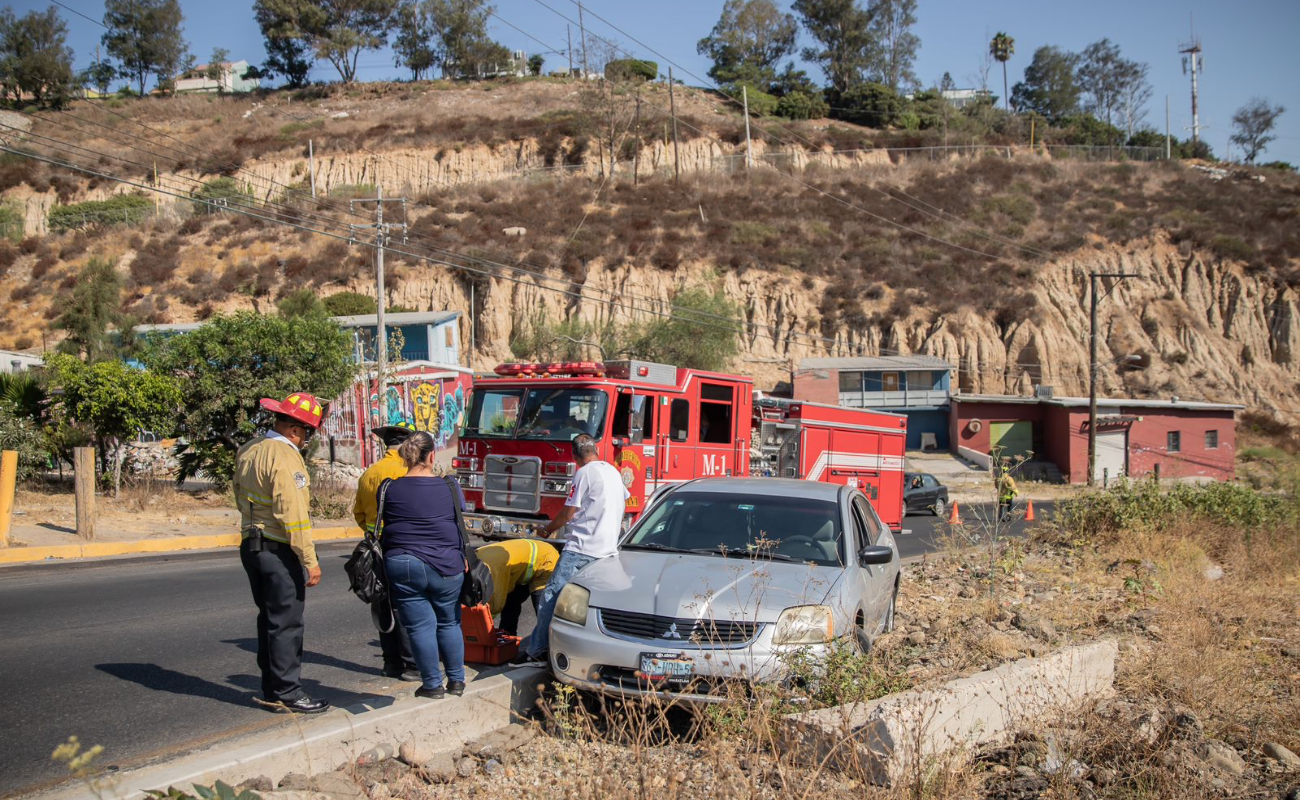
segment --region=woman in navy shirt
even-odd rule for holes
[[[429,432],[415,432],[400,446],[399,453],[409,470],[406,475],[389,483],[383,510],[382,542],[391,594],[399,617],[410,638],[412,651],[423,682],[415,696],[436,699],[449,693],[460,696],[465,690],[464,654],[459,597],[467,569],[453,504],[465,502],[458,486],[434,475],[435,443]],[[447,669],[445,685],[438,661]]]

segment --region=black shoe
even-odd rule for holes
[[[414,691],[415,696],[427,699],[441,699],[445,697],[447,693],[447,689],[441,686],[431,689],[422,686]]]
[[[544,666],[546,663],[545,656],[541,657],[535,656],[521,649],[508,663],[513,666]]]
[[[461,681],[453,680],[446,683],[446,692],[452,695],[459,696],[463,696],[466,686],[465,682]]]
[[[294,700],[273,702],[275,706],[293,713],[306,714],[315,714],[325,712],[330,706],[329,700],[313,699],[304,694]]]
[[[384,676],[395,679],[414,682],[421,681],[422,679],[417,669],[413,666],[397,664],[386,664],[382,672]]]

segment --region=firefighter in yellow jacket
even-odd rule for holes
[[[367,532],[373,532],[376,524],[378,487],[386,479],[396,479],[406,475],[407,468],[397,449],[416,429],[409,421],[401,421],[396,424],[372,428],[372,433],[384,443],[387,453],[360,476],[354,502],[353,515],[357,525]],[[411,652],[409,639],[388,598],[371,604],[371,613],[377,629],[384,664],[383,674],[389,677],[414,681],[421,680]]]
[[[282,401],[262,398],[260,406],[276,415],[272,429],[240,447],[234,477],[234,493],[241,516],[242,537],[240,554],[258,611],[257,626],[258,635],[257,662],[260,669],[263,700],[277,709],[309,714],[326,711],[329,701],[309,697],[300,685],[306,588],[319,584],[321,573],[312,538],[308,471],[301,452],[321,425],[323,409],[314,396],[297,391]]]
[[[551,577],[559,558],[557,549],[548,543],[527,539],[514,539],[481,546],[476,551],[478,558],[491,572],[493,592],[489,602],[492,614],[501,614],[498,628],[508,634],[517,635],[518,623],[524,601],[531,597],[534,609],[538,606],[541,594]]]

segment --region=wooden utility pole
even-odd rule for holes
[[[752,153],[750,131],[750,123],[748,111],[747,96],[747,88],[742,85],[742,95],[745,123],[745,138],[746,152],[745,161],[746,171],[752,168]]]
[[[674,155],[674,174],[675,182],[679,182],[680,178],[680,165],[678,143],[678,129],[675,103],[674,82],[671,65],[668,72],[669,81],[670,109],[672,121],[673,149]]]
[[[584,73],[583,79],[587,80],[590,73],[587,58],[587,41],[585,33],[585,27],[582,3],[578,2],[578,7],[582,53],[582,65]]]
[[[378,184],[376,198],[372,200],[352,200],[352,204],[373,202],[376,206],[376,223],[372,226],[350,226],[354,229],[364,229],[373,228],[376,233],[376,297],[377,305],[376,354],[376,374],[379,409],[379,425],[389,425],[386,397],[387,379],[387,341],[385,321],[386,296],[384,270],[384,258],[385,246],[390,228],[400,228],[404,235],[406,230],[405,213],[406,198],[391,198],[386,201],[382,196],[382,186]],[[402,204],[403,212],[403,223],[384,223],[383,214],[384,202],[397,202]]]
[[[76,525],[76,532],[79,537],[89,540],[94,539],[95,499],[95,455],[93,447],[76,447],[74,451],[74,486]]]
[[[1165,158],[1168,162],[1171,158],[1170,114],[1169,97],[1166,94],[1165,103],[1165,126],[1166,130],[1165,143]]]
[[[1090,357],[1089,380],[1088,455],[1087,486],[1095,486],[1097,409],[1097,315],[1100,298],[1098,294],[1099,281],[1104,278],[1120,279],[1142,277],[1132,273],[1111,273],[1091,272],[1090,277]]]
[[[566,24],[566,34],[568,45],[566,50],[568,61],[568,77],[571,78],[573,69],[572,47],[571,30],[571,26]]]
[[[314,163],[314,151],[313,140],[309,138],[309,167],[311,194],[313,199],[317,197],[316,190],[316,173]]]
[[[633,170],[634,186],[639,184],[639,153],[641,146],[640,112],[641,106],[641,98],[638,90],[636,96],[635,120],[634,125],[636,131],[636,135],[633,162]]]

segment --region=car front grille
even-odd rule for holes
[[[744,679],[708,677],[698,676],[685,683],[652,683],[638,676],[636,670],[624,667],[602,666],[599,669],[599,682],[608,689],[628,691],[659,691],[679,694],[716,695],[720,699],[745,699],[753,696],[752,686]]]
[[[608,609],[599,609],[601,625],[610,633],[631,638],[667,644],[671,643],[686,646],[733,646],[742,645],[753,640],[761,627],[760,623],[726,620],[676,618]]]

